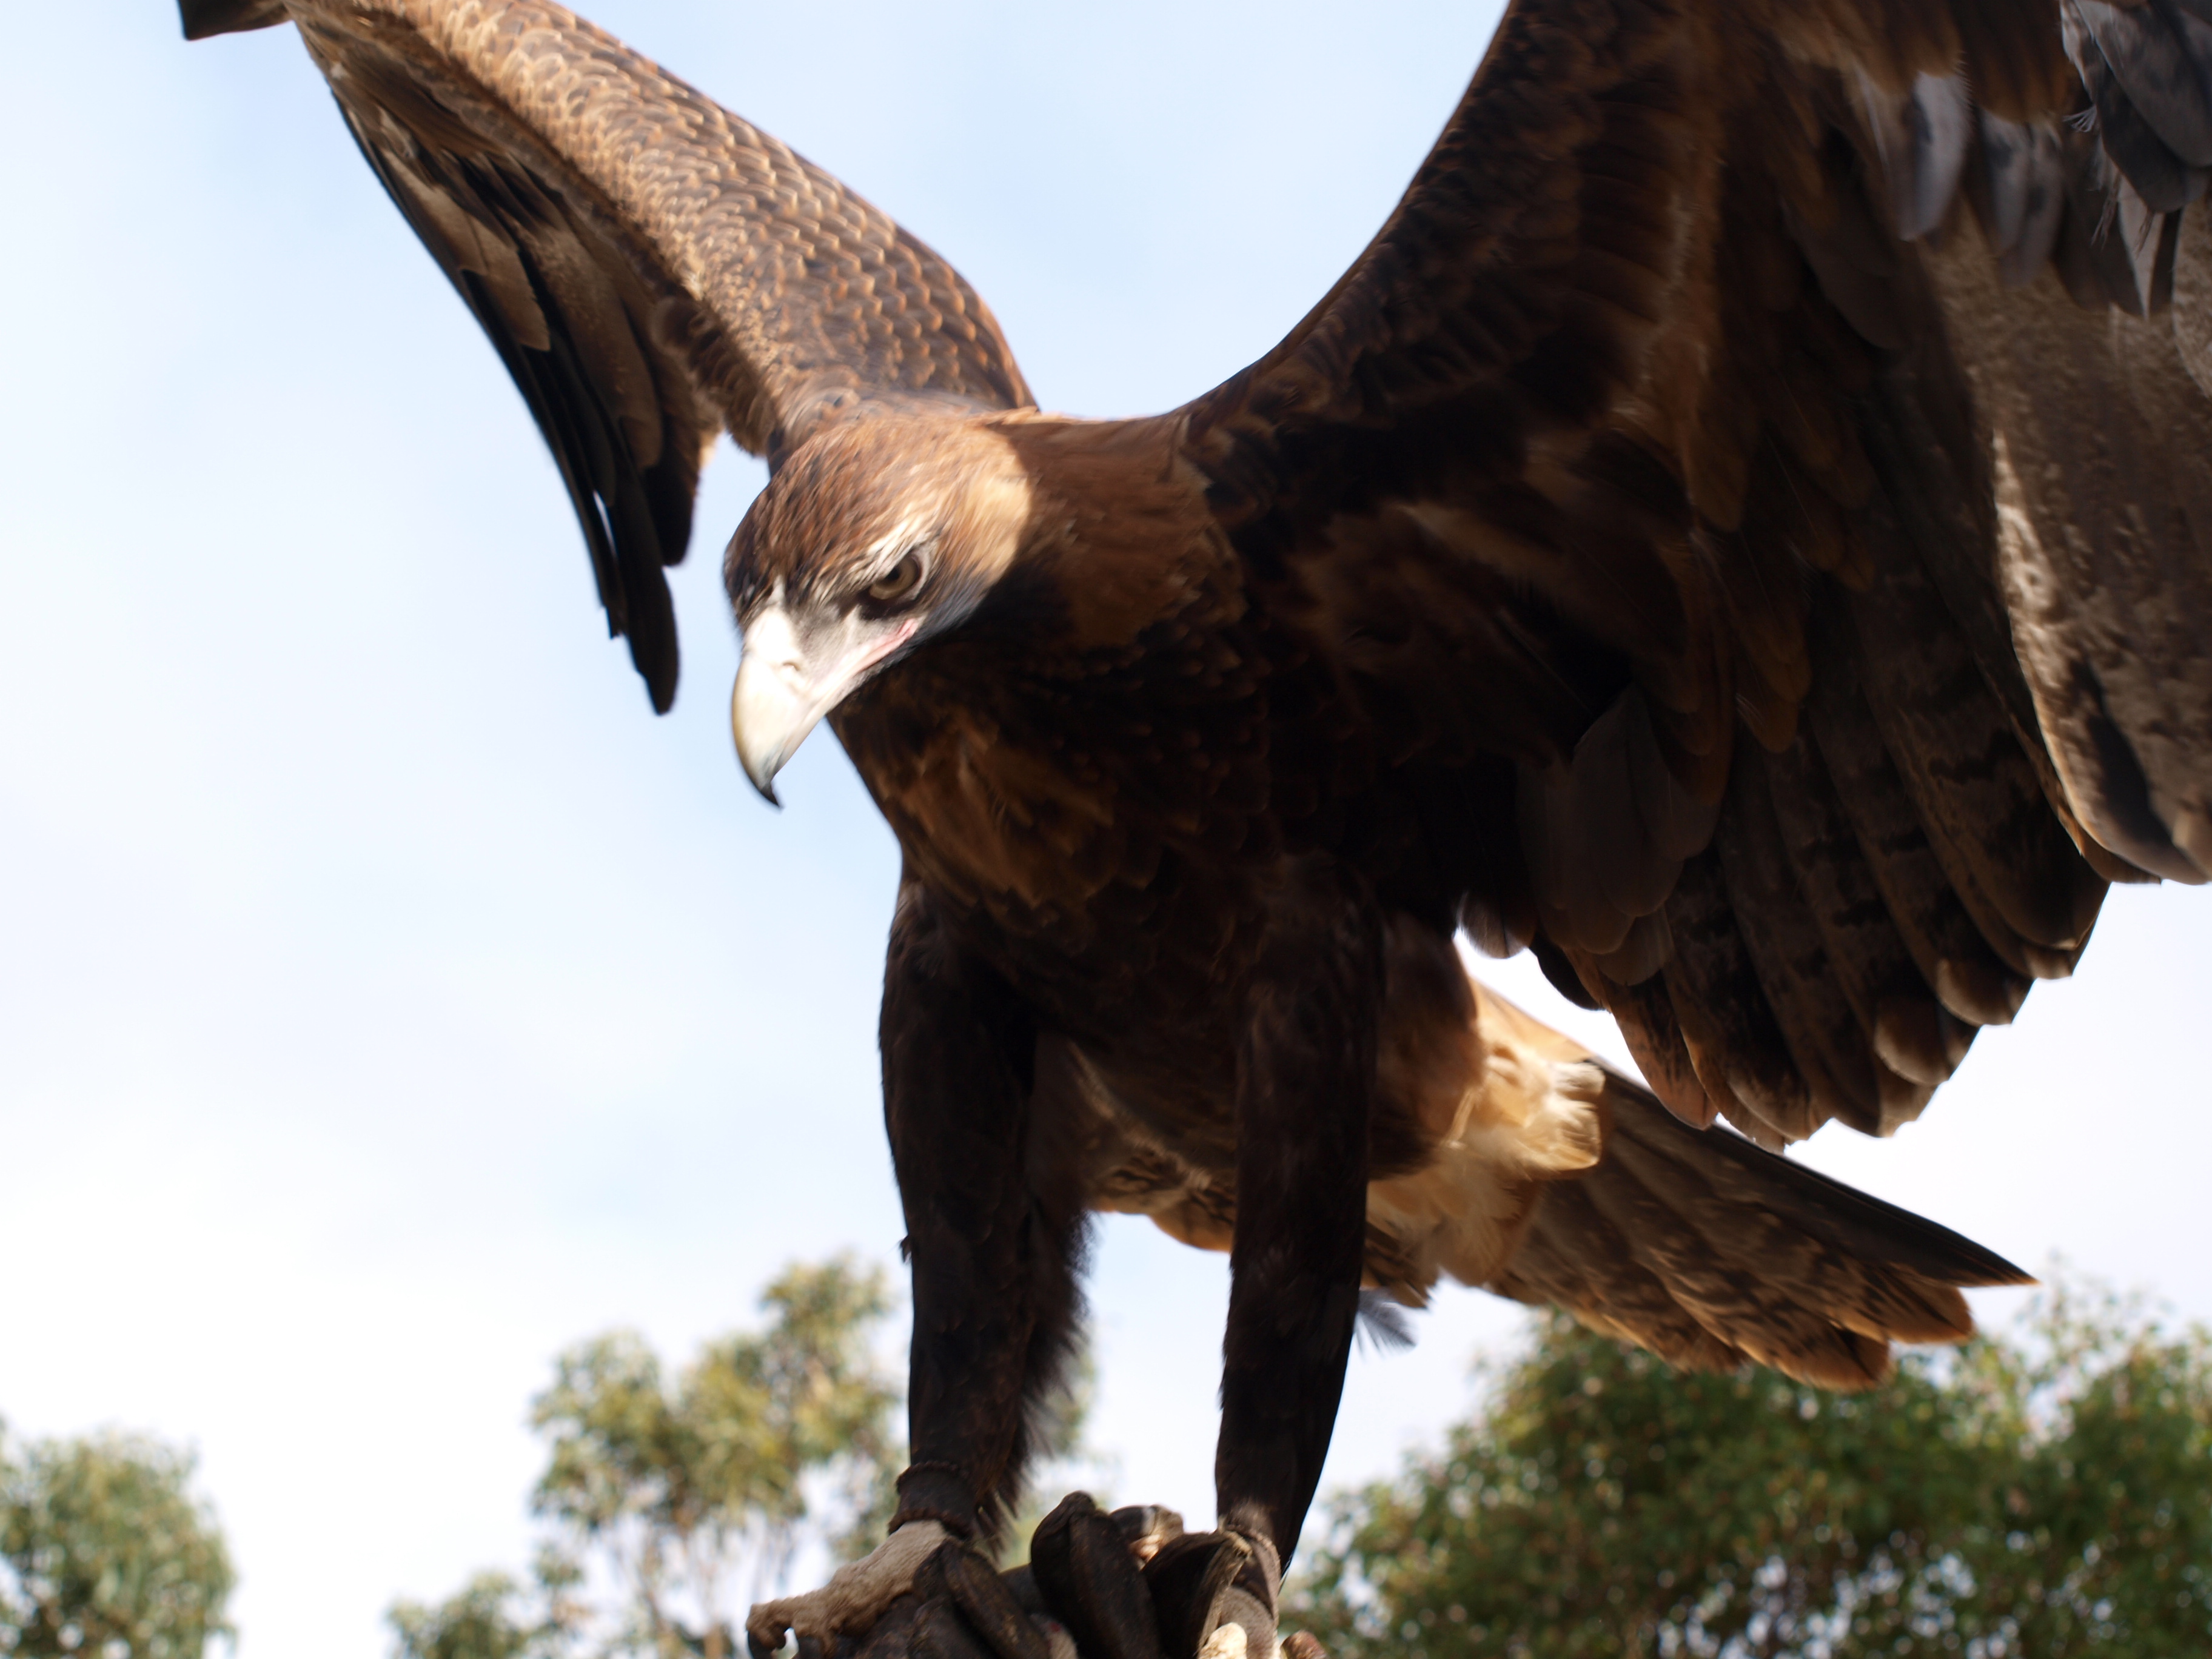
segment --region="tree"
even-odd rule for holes
[[[435,1607],[404,1601],[394,1603],[386,1615],[396,1635],[399,1651],[410,1659],[534,1659],[534,1653],[558,1653],[568,1633],[558,1623],[534,1624],[520,1608],[526,1593],[513,1577],[500,1572],[483,1572],[473,1577],[459,1591]]]
[[[11,1445],[0,1428],[0,1653],[20,1659],[200,1659],[211,1638],[233,1634],[223,1616],[234,1577],[215,1516],[188,1491],[195,1462],[186,1454],[141,1437],[116,1434]]]
[[[1828,1396],[1764,1371],[1686,1376],[1554,1316],[1538,1322],[1530,1351],[1492,1377],[1486,1409],[1436,1455],[1413,1458],[1400,1479],[1337,1500],[1293,1599],[1297,1614],[1338,1657],[1492,1653],[1539,1659],[1641,1654],[1845,1659],[1875,1654],[1949,1652],[1981,1659],[2200,1656],[2212,1647],[2212,1334],[2165,1335],[2131,1304],[2062,1289],[2030,1314],[2026,1341],[1982,1340],[1955,1353],[1907,1356],[1891,1383],[1863,1396]]]
[[[871,1345],[890,1305],[882,1274],[842,1261],[787,1268],[762,1298],[773,1316],[767,1329],[710,1342],[672,1386],[655,1353],[635,1334],[619,1332],[584,1341],[557,1357],[552,1384],[532,1401],[531,1420],[549,1444],[549,1462],[532,1494],[532,1510],[551,1530],[529,1590],[501,1575],[483,1575],[435,1607],[401,1602],[389,1614],[402,1659],[531,1659],[584,1649],[606,1655],[723,1658],[737,1651],[732,1614],[781,1577],[809,1530],[829,1544],[902,1460],[890,1423],[898,1394],[873,1359]],[[614,1590],[614,1606],[593,1610],[579,1594],[594,1576]]]

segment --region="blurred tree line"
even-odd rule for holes
[[[1342,1659],[1465,1655],[1814,1659],[1953,1652],[1973,1659],[2154,1659],[2212,1653],[2212,1334],[2165,1332],[2138,1307],[2098,1292],[2061,1290],[2039,1304],[2019,1336],[1906,1358],[1891,1383],[1863,1396],[1823,1395],[1765,1372],[1687,1376],[1555,1317],[1537,1322],[1524,1354],[1492,1370],[1484,1409],[1394,1481],[1340,1496],[1314,1518],[1285,1615]],[[766,1291],[764,1328],[713,1341],[673,1375],[637,1336],[602,1335],[564,1352],[531,1411],[548,1458],[531,1500],[544,1540],[528,1578],[486,1572],[435,1604],[399,1602],[389,1614],[398,1659],[735,1659],[744,1607],[784,1579],[802,1547],[849,1558],[879,1540],[903,1448],[893,1427],[899,1394],[876,1353],[891,1304],[881,1273],[842,1261],[791,1267]],[[9,1659],[197,1659],[221,1635],[233,1573],[215,1518],[191,1492],[188,1455],[122,1435],[19,1443],[0,1432],[0,1655]],[[1082,1399],[1064,1409],[1056,1450],[1073,1453],[1081,1432]],[[1039,1484],[1056,1498],[1066,1463]]]
[[[213,1515],[189,1490],[194,1463],[190,1455],[143,1438],[115,1434],[18,1443],[0,1426],[0,1652],[15,1659],[199,1659],[211,1638],[231,1633],[223,1614],[234,1578],[223,1540]]]
[[[904,1436],[893,1427],[902,1395],[875,1355],[892,1304],[881,1271],[839,1261],[790,1267],[763,1294],[766,1328],[707,1344],[690,1366],[672,1378],[640,1337],[619,1332],[580,1343],[556,1358],[552,1384],[532,1401],[530,1419],[547,1444],[548,1461],[531,1501],[547,1531],[528,1582],[499,1572],[481,1573],[438,1604],[400,1601],[388,1613],[399,1659],[730,1659],[743,1652],[742,1617],[751,1603],[781,1589],[799,1547],[813,1543],[833,1561],[856,1558],[878,1544],[896,1502],[893,1480],[905,1463]],[[1088,1386],[1060,1401],[1044,1438],[1047,1455],[1062,1473],[1079,1450]],[[1042,1509],[1013,1529],[1025,1541]]]
[[[1875,1654],[1962,1654],[1972,1659],[2157,1658],[2212,1654],[2212,1334],[2165,1334],[2137,1306],[2096,1291],[2059,1290],[2031,1310],[2021,1340],[1982,1338],[1960,1351],[1907,1355],[1888,1385],[1857,1397],[1823,1395],[1765,1371],[1686,1376],[1553,1316],[1540,1322],[1526,1355],[1492,1373],[1486,1406],[1436,1455],[1412,1458],[1399,1480],[1338,1498],[1313,1524],[1291,1616],[1341,1659],[1492,1654],[1528,1659],[1640,1655],[1852,1659]]]
[[[485,1572],[440,1604],[397,1603],[389,1614],[400,1659],[547,1659],[579,1654],[642,1659],[727,1659],[744,1650],[737,1629],[748,1606],[782,1579],[795,1551],[811,1537],[840,1555],[871,1547],[889,1514],[890,1480],[904,1461],[890,1421],[900,1395],[872,1349],[891,1304],[882,1272],[842,1261],[787,1268],[763,1294],[767,1328],[711,1341],[674,1377],[638,1335],[617,1332],[580,1343],[556,1358],[552,1383],[532,1402],[530,1422],[547,1443],[548,1463],[532,1495],[532,1510],[547,1527],[529,1583]]]

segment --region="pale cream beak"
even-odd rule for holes
[[[779,805],[772,781],[811,732],[863,677],[913,635],[917,621],[910,617],[894,624],[866,622],[853,613],[810,653],[781,605],[770,605],[757,614],[744,630],[742,655],[732,699],[732,726],[738,757],[748,778],[767,801]],[[810,659],[815,653],[830,659],[825,665]]]

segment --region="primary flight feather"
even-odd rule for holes
[[[890,1545],[822,1593],[756,1610],[752,1638],[860,1636],[912,1582],[938,1537],[988,1534],[1019,1492],[1032,1406],[1061,1375],[1087,1212],[1131,1210],[1232,1259],[1216,1533],[1167,1545],[1147,1571],[1172,1646],[1273,1639],[1273,1592],[1320,1474],[1362,1290],[1418,1304],[1443,1274],[1559,1306],[1686,1364],[1766,1364],[1836,1387],[1881,1376],[1892,1343],[1964,1335],[1963,1285],[2019,1277],[1988,1252],[1773,1156],[1832,1117],[1881,1133],[1918,1114],[1984,1026],[2011,1019],[2032,981],[2071,971],[2109,882],[2212,874],[2212,4],[2088,0],[1518,0],[1406,197],[1352,270],[1273,353],[1174,412],[1109,422],[1041,413],[985,304],[937,255],[817,168],[546,0],[183,0],[188,34],[295,22],[374,169],[487,331],[556,454],[600,585],[658,709],[674,696],[677,647],[661,568],[683,554],[700,462],[720,430],[769,459],[773,476],[729,543],[725,577],[745,646],[732,706],[739,758],[762,793],[817,722],[831,723],[903,849],[881,1027],[887,1117],[913,1255],[912,1455]],[[1620,1078],[1468,979],[1458,932],[1494,954],[1529,947],[1566,994],[1614,1015],[1651,1088]],[[1068,1510],[1038,1561],[1089,1653],[1142,1640],[1071,1613],[1089,1519]]]

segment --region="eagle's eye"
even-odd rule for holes
[[[889,569],[869,584],[865,591],[866,598],[874,604],[884,605],[895,605],[910,598],[920,586],[923,574],[923,562],[919,550],[910,550]]]

